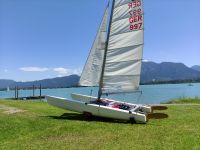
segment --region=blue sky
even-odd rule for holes
[[[0,0],[0,79],[13,79],[19,81],[28,81],[67,75],[75,73],[80,74],[83,67],[92,44],[100,23],[102,15],[108,0],[70,0]],[[144,0],[145,14],[145,36],[144,59],[157,62],[169,61],[176,62],[182,62],[189,66],[196,65],[200,65],[200,0],[153,0]]]

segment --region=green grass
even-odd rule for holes
[[[44,102],[22,101],[16,101],[0,100],[0,105],[5,105],[15,107],[19,109],[27,110],[27,112],[7,115],[3,113],[3,110],[0,110],[0,149],[5,150],[47,150],[51,149],[52,150],[83,149],[108,149],[106,150],[114,149],[118,149],[122,150],[127,149],[147,150],[151,149],[160,150],[169,150],[178,149],[182,150],[195,149],[200,149],[200,106],[196,105],[197,106],[169,106],[169,110],[163,111],[169,115],[169,119],[157,120],[151,120],[146,124],[132,124],[106,119],[102,119],[96,118],[91,121],[87,121],[79,114],[55,108]]]
[[[172,100],[166,103],[167,104],[200,104],[200,98],[179,98],[181,99]]]

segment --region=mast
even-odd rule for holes
[[[98,96],[98,100],[100,100],[102,94],[103,80],[105,65],[106,59],[108,48],[108,47],[110,36],[111,27],[113,14],[115,2],[115,0],[112,1],[111,13],[109,22],[108,31],[106,43],[104,55],[103,60],[102,69],[100,78],[99,87]]]

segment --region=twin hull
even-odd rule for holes
[[[46,96],[47,102],[51,105],[64,109],[81,113],[88,112],[95,116],[105,117],[110,118],[124,120],[130,120],[130,118],[134,118],[134,120],[138,123],[145,123],[147,122],[147,118],[145,114],[141,113],[133,112],[130,113],[130,111],[114,108],[100,105],[94,104],[88,104],[84,102],[76,100],[72,100],[63,98],[50,96]]]
[[[152,111],[151,107],[147,105],[135,104],[125,102],[115,101],[117,100],[107,99],[106,97],[106,101],[107,100],[123,104],[126,104],[131,106],[135,106],[135,110],[133,110],[137,112],[137,109],[139,109],[143,112],[147,113],[151,113]],[[73,93],[72,92],[71,96],[73,100],[84,101],[82,102],[91,103],[89,102],[93,101],[97,99],[97,97],[85,95]]]

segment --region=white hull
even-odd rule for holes
[[[117,108],[113,108],[109,106],[105,106],[96,104],[92,104],[81,101],[65,99],[65,98],[56,97],[50,96],[46,96],[47,102],[51,105],[64,109],[81,113],[90,113],[95,116],[97,116],[109,118],[124,120],[128,120],[133,119],[137,122],[135,123],[145,123],[147,122],[147,118],[145,113],[133,112],[135,111],[129,110],[125,110]]]
[[[139,104],[135,104],[123,102],[117,101],[110,99],[105,99],[107,100],[119,103],[124,104],[131,106],[134,106],[135,108],[135,113],[138,109],[139,110],[146,113],[150,113],[152,112],[151,107],[152,106],[143,105]],[[76,94],[77,93],[72,93],[71,95],[72,99],[82,101],[88,103],[91,101],[93,101],[97,99],[97,97],[90,96],[86,95]]]

